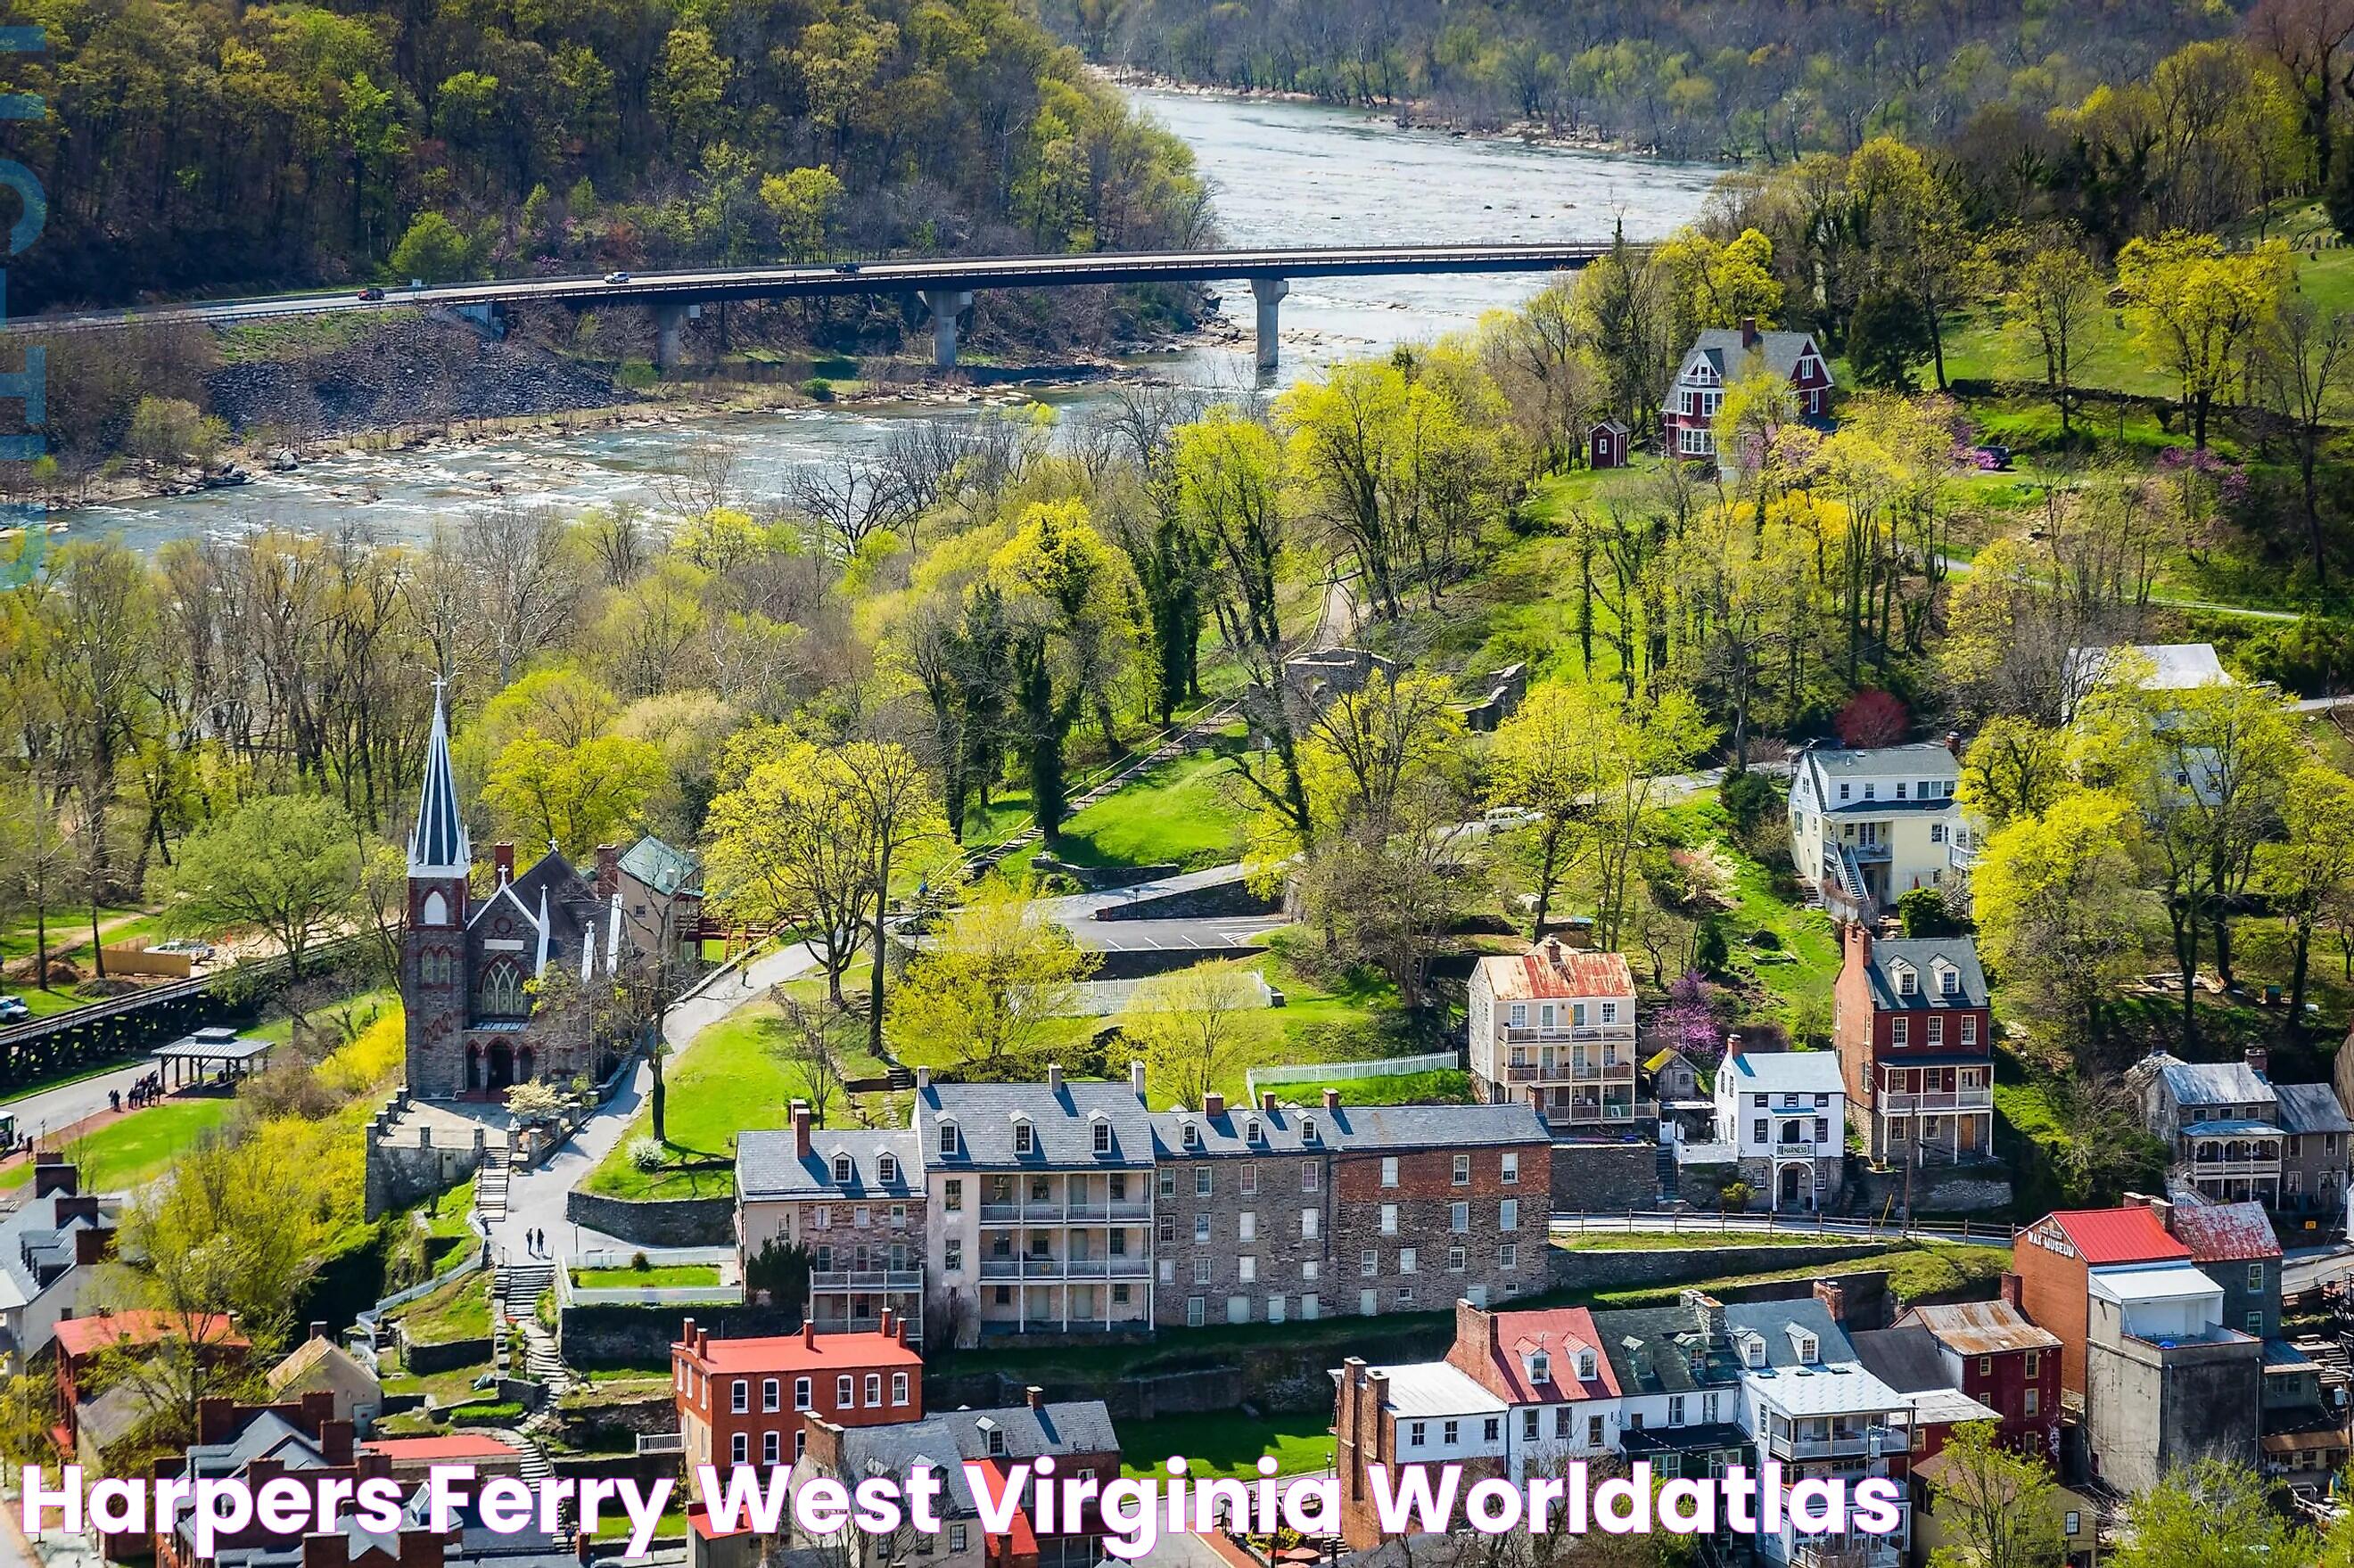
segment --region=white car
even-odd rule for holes
[[[605,275],[603,281],[609,284],[626,284],[632,281],[631,274],[626,270],[613,270]]]

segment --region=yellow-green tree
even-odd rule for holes
[[[1956,797],[1961,808],[1989,833],[2020,818],[2039,816],[2074,785],[2067,736],[2022,717],[1998,715],[1986,721],[1963,756]]]
[[[2071,1053],[2095,1046],[2105,1038],[2108,1001],[2115,985],[2141,953],[2144,907],[2134,855],[2140,821],[2131,800],[2112,791],[2079,789],[2063,795],[2038,816],[2019,819],[1990,835],[1972,877],[1972,895],[1982,954],[2024,1004],[2020,1012]]]
[[[2043,358],[2045,384],[2060,413],[2063,436],[2071,432],[2075,380],[2105,305],[2105,285],[2099,271],[2073,235],[2038,246],[2020,269],[2012,287],[2004,295],[2005,318],[2013,331],[2031,336]]]
[[[2281,810],[2283,838],[2255,849],[2255,883],[2287,931],[2291,955],[2290,1017],[2293,1029],[2305,1029],[2309,961],[2314,937],[2327,919],[2354,898],[2354,780],[2328,767],[2309,762],[2299,768],[2286,786]]]
[[[482,794],[503,831],[534,851],[553,845],[577,860],[641,821],[645,803],[660,790],[665,779],[661,751],[650,743],[618,735],[596,735],[569,747],[533,735],[511,742],[493,760]]]
[[[2127,1504],[2125,1530],[2110,1561],[2118,1568],[2265,1568],[2271,1564],[2316,1561],[2316,1537],[2272,1505],[2264,1479],[2252,1468],[2209,1457],[2173,1471]]]
[[[182,841],[177,863],[158,872],[155,880],[170,927],[192,935],[217,935],[236,929],[260,930],[287,957],[291,972],[299,976],[304,957],[320,939],[337,931],[354,907],[360,890],[362,855],[359,831],[341,804],[319,796],[261,796]]]
[[[1235,963],[1197,964],[1143,982],[1118,1018],[1122,1039],[1146,1061],[1150,1080],[1185,1106],[1200,1107],[1209,1093],[1232,1077],[1272,1032],[1266,991],[1257,977]]]
[[[1993,1422],[1970,1422],[1955,1427],[1940,1455],[1940,1472],[1930,1487],[1944,1539],[1930,1557],[1931,1568],[2057,1568],[2066,1556],[2066,1541],[2062,1530],[2062,1498],[2050,1466],[2039,1457],[2023,1456],[2001,1446]]]
[[[2197,447],[2205,448],[2211,406],[2240,370],[2246,348],[2274,313],[2294,277],[2294,265],[2285,243],[2273,239],[2244,252],[2229,252],[2216,236],[2173,230],[2155,238],[2132,239],[2117,255],[2117,277],[2140,344],[2174,375]]]
[[[976,884],[971,900],[955,911],[913,959],[888,1006],[889,1033],[898,1053],[981,1065],[1026,1056],[1055,1037],[1055,1020],[1072,1012],[1078,985],[1094,973],[1097,957],[1078,948],[1066,928],[1038,916],[1020,892],[993,878]]]

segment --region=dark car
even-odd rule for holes
[[[854,275],[860,271],[860,264],[854,260],[840,262],[834,270],[839,273],[848,275]]]
[[[363,302],[381,302],[386,297],[383,288],[371,286],[357,291],[356,298]]]

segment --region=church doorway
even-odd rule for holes
[[[469,1092],[479,1092],[483,1086],[481,1053],[478,1046],[469,1043],[465,1049],[464,1089]]]
[[[503,1042],[491,1046],[488,1058],[488,1075],[484,1087],[492,1093],[499,1093],[513,1086],[515,1081],[514,1057],[510,1047]]]

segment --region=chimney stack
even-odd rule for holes
[[[1047,1086],[1050,1093],[1060,1093],[1063,1087],[1063,1070],[1059,1064],[1049,1064],[1047,1070]]]
[[[918,1065],[916,1070],[916,1086],[918,1091],[928,1089],[930,1086],[931,1071],[928,1065]]]
[[[805,1319],[802,1328],[802,1341],[805,1349],[815,1349],[816,1333],[813,1321]]]
[[[610,898],[618,889],[620,850],[617,844],[599,844],[595,851],[594,889],[599,898]]]
[[[79,1192],[79,1174],[77,1167],[67,1160],[63,1154],[52,1150],[36,1152],[33,1174],[33,1195],[36,1199],[55,1194],[72,1196]]]
[[[904,1317],[900,1317],[895,1326],[894,1339],[896,1344],[904,1348],[907,1344],[908,1330],[907,1319]]]
[[[807,1100],[797,1098],[791,1102],[790,1114],[796,1159],[806,1160],[812,1153],[811,1122],[812,1114]]]
[[[308,1326],[308,1338],[312,1340],[323,1340],[328,1338],[330,1332],[329,1324],[324,1320],[312,1320]]]
[[[880,1313],[879,1331],[886,1339],[893,1337],[894,1331],[895,1311],[886,1306]]]
[[[1727,1063],[1738,1060],[1744,1054],[1744,1044],[1743,1036],[1736,1031],[1728,1033],[1725,1043],[1724,1056]]]
[[[1278,1097],[1273,1090],[1262,1091],[1260,1107],[1263,1113],[1272,1115],[1278,1108]]]
[[[683,1322],[680,1342],[692,1349],[697,1346],[695,1319],[688,1316]]]
[[[1742,344],[1744,349],[1754,348],[1758,344],[1760,335],[1755,316],[1744,316],[1739,323]]]
[[[2260,1077],[2266,1076],[2268,1070],[2268,1049],[2259,1046],[2248,1046],[2243,1053],[2246,1066]]]
[[[514,847],[513,843],[502,842],[493,845],[494,888],[506,886],[514,880]]]
[[[1225,1097],[1221,1092],[1208,1091],[1204,1097],[1203,1114],[1207,1119],[1217,1119],[1225,1114]]]
[[[1844,1327],[1846,1322],[1846,1293],[1843,1286],[1836,1281],[1826,1279],[1817,1279],[1812,1287],[1813,1298],[1823,1305],[1835,1325]]]
[[[1025,1388],[1025,1403],[1030,1409],[1035,1411],[1044,1409],[1044,1403],[1043,1387],[1031,1385]]]
[[[2005,1270],[2000,1277],[1999,1289],[2001,1300],[2023,1314],[2023,1284],[2021,1277],[2016,1271]]]
[[[1132,1059],[1128,1066],[1131,1091],[1139,1100],[1143,1100],[1146,1091],[1146,1066],[1142,1059]]]
[[[1337,1113],[1341,1106],[1341,1095],[1337,1087],[1327,1086],[1322,1090],[1322,1103],[1324,1110],[1328,1115]]]

